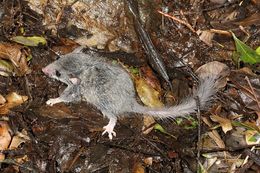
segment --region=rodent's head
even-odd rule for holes
[[[56,62],[52,63],[43,68],[42,69],[43,73],[47,75],[48,77],[53,78],[59,80],[62,78],[63,78],[63,74],[61,72],[60,68],[58,68],[58,66],[54,63]]]
[[[51,78],[57,79],[58,80],[68,85],[73,84],[78,84],[79,82],[80,81],[76,80],[78,78],[72,77],[71,78],[69,72],[64,69],[59,64],[55,62],[53,62],[42,69],[43,73],[50,77]]]

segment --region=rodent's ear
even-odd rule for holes
[[[78,47],[75,49],[74,49],[72,53],[78,53],[82,52],[82,49],[86,48],[84,46],[80,46]]]

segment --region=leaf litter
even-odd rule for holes
[[[38,2],[29,0],[25,1],[0,2],[5,8],[1,9],[3,13],[12,15],[0,16],[2,20],[1,25],[2,41],[0,45],[0,83],[1,93],[0,97],[1,127],[0,141],[3,147],[1,157],[2,161],[0,172],[25,172],[29,170],[36,172],[104,172],[152,172],[181,172],[188,171],[195,172],[199,170],[203,172],[242,172],[255,171],[260,168],[256,158],[260,155],[255,148],[259,146],[259,61],[259,11],[257,1],[248,1],[241,4],[237,1],[190,1],[184,2],[176,1],[176,5],[167,1],[150,3],[146,1],[138,1],[141,22],[157,50],[161,54],[174,89],[173,93],[167,91],[167,85],[148,65],[142,44],[138,41],[132,18],[124,1],[66,1]],[[139,101],[148,106],[156,107],[173,105],[188,95],[197,84],[193,72],[200,76],[212,73],[226,76],[219,87],[219,91],[208,110],[201,112],[202,125],[191,123],[199,120],[170,121],[152,120],[146,122],[146,118],[142,120],[136,116],[120,119],[120,125],[115,129],[121,133],[114,141],[108,141],[99,135],[100,129],[96,128],[107,123],[97,109],[85,103],[65,104],[61,103],[50,108],[44,104],[46,99],[56,95],[66,87],[56,81],[47,79],[41,72],[42,67],[58,58],[60,54],[71,52],[78,44],[88,46],[100,51],[113,52],[119,54],[113,61],[132,67],[131,71],[135,82]],[[201,149],[200,162],[196,162],[196,153],[199,144]],[[198,128],[202,128],[201,143],[197,144]],[[239,61],[234,62],[232,58],[233,51],[238,53]],[[122,58],[123,54],[117,53],[117,51],[127,52],[126,58]],[[136,55],[130,58],[129,53]],[[148,129],[142,134],[143,129]]]

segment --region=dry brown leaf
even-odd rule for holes
[[[225,148],[225,144],[216,130],[212,130],[214,131],[208,132],[208,135],[212,138],[219,148]]]
[[[143,103],[147,106],[152,107],[162,107],[163,105],[159,98],[160,97],[160,93],[154,89],[149,85],[147,83],[143,78],[136,78],[135,81],[136,88],[138,95]]]
[[[144,163],[147,165],[152,166],[153,162],[153,157],[148,157],[144,159]]]
[[[28,96],[24,96],[20,95],[15,92],[13,92],[11,93],[6,96],[7,103],[10,105],[10,103],[13,107],[16,106],[17,106],[23,103],[28,100]]]
[[[0,105],[3,105],[6,101],[6,100],[0,93]]]
[[[8,147],[11,141],[11,136],[9,132],[10,132],[10,128],[7,122],[3,121],[0,121],[0,150],[6,150]],[[4,160],[5,159],[5,155],[4,154],[0,154],[0,161]]]
[[[22,50],[23,47],[19,45],[15,44],[11,44],[4,43],[0,44],[0,58],[6,59],[12,62],[15,72],[18,76],[21,76],[30,73],[31,71],[28,66],[27,63],[26,57],[26,53],[23,51]]]
[[[0,106],[0,114],[7,114],[12,107],[13,109],[13,107],[21,105],[23,103],[28,100],[28,97],[27,96],[23,96],[16,94],[18,93],[13,92],[9,94],[6,97],[7,102],[5,104],[1,105]]]
[[[219,116],[217,115],[212,115],[209,117],[213,120],[211,121],[217,122],[219,123],[224,133],[228,132],[228,131],[232,130],[232,125],[230,120]]]
[[[205,30],[203,31],[199,29],[197,32],[196,30],[196,32],[199,37],[199,39],[209,46],[212,47],[212,40],[214,36],[214,33],[209,30]]]
[[[161,92],[162,89],[161,88],[160,82],[159,81],[152,70],[149,66],[143,66],[145,67],[141,67],[140,69],[142,77],[146,82],[149,85],[156,90],[160,92]]]
[[[14,149],[18,148],[20,144],[24,143],[29,140],[30,140],[29,136],[27,134],[26,130],[22,130],[22,132],[18,132],[12,139],[11,143],[9,147],[9,149]]]
[[[145,173],[145,172],[144,168],[141,163],[137,162],[139,163],[135,163],[133,167],[133,173]]]
[[[229,75],[230,71],[229,67],[225,64],[217,61],[213,61],[199,67],[196,71],[199,77],[203,79],[209,76],[209,75],[223,77],[218,83],[218,88],[221,88],[225,86],[227,82],[227,79],[225,77]]]

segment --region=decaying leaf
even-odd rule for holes
[[[212,40],[214,36],[214,33],[209,30],[205,30],[203,31],[199,29],[197,32],[196,30],[196,32],[199,37],[199,39],[209,46],[211,47],[212,45]]]
[[[139,78],[135,80],[135,81],[136,88],[138,95],[142,101],[146,106],[153,107],[162,107],[163,105],[159,98],[160,97],[160,93],[154,89],[149,85],[147,83],[144,79],[140,78]]]
[[[230,71],[229,67],[225,64],[217,61],[213,61],[211,62],[210,62],[201,66],[196,70],[196,75],[197,73],[199,77],[203,79],[210,75],[215,76],[224,77],[218,83],[218,88],[221,88],[225,86],[227,82],[227,79],[225,77],[229,75]]]
[[[248,130],[245,132],[245,136],[247,145],[252,145],[259,144],[260,137],[260,133],[254,130]]]
[[[138,95],[142,101],[146,106],[153,107],[162,107],[163,105],[163,104],[159,99],[159,92],[154,89],[149,85],[147,83],[143,78],[135,78],[135,82],[136,88]],[[143,129],[147,129],[142,133],[147,134],[154,128],[152,127],[148,129],[146,128],[151,126],[150,125],[155,123],[155,120],[150,116],[144,116],[144,125]]]
[[[7,114],[12,107],[13,109],[13,107],[21,105],[23,103],[28,100],[28,97],[26,96],[22,96],[14,92],[13,92],[9,94],[8,94],[5,99],[8,101],[5,104],[1,105],[0,106],[0,114]]]
[[[12,64],[12,66],[16,75],[21,76],[22,76],[31,72],[27,64],[26,53],[25,51],[22,51],[22,46],[14,44],[11,44],[4,43],[0,44],[0,58],[5,59],[11,62]],[[10,69],[11,69],[11,67],[7,68]]]
[[[216,130],[212,130],[214,131],[208,132],[208,135],[212,138],[219,148],[225,148],[225,144],[221,138],[219,134]]]
[[[260,55],[257,54],[256,51],[251,48],[237,38],[233,32],[232,34],[234,41],[235,39],[236,50],[240,55],[240,60],[244,62],[244,63],[255,64],[260,62]]]
[[[6,100],[0,93],[0,105],[3,105],[6,101]]]
[[[13,136],[11,143],[9,147],[9,149],[15,149],[19,147],[20,145],[20,144],[24,143],[29,140],[31,139],[27,136],[27,134],[26,130],[22,130],[22,132],[18,132],[15,136]]]
[[[223,131],[225,133],[231,130],[232,130],[232,125],[230,120],[219,116],[217,115],[211,115],[210,117],[214,122],[218,122],[220,124]]]
[[[0,75],[8,77],[7,76],[13,75],[12,74],[14,69],[10,61],[9,63],[7,60],[4,60],[0,59]]]
[[[145,173],[145,172],[144,168],[141,163],[137,162],[139,163],[135,163],[133,167],[133,173]]]
[[[14,36],[16,37],[12,37],[11,40],[24,45],[27,46],[38,46],[39,44],[46,45],[47,42],[45,38],[44,37],[36,36],[29,37],[21,36]]]
[[[3,121],[0,121],[0,150],[4,150],[8,149],[8,147],[11,141],[11,136],[9,132],[10,132],[10,128],[7,122]],[[0,161],[4,160],[5,159],[5,155],[4,154],[0,154]]]

